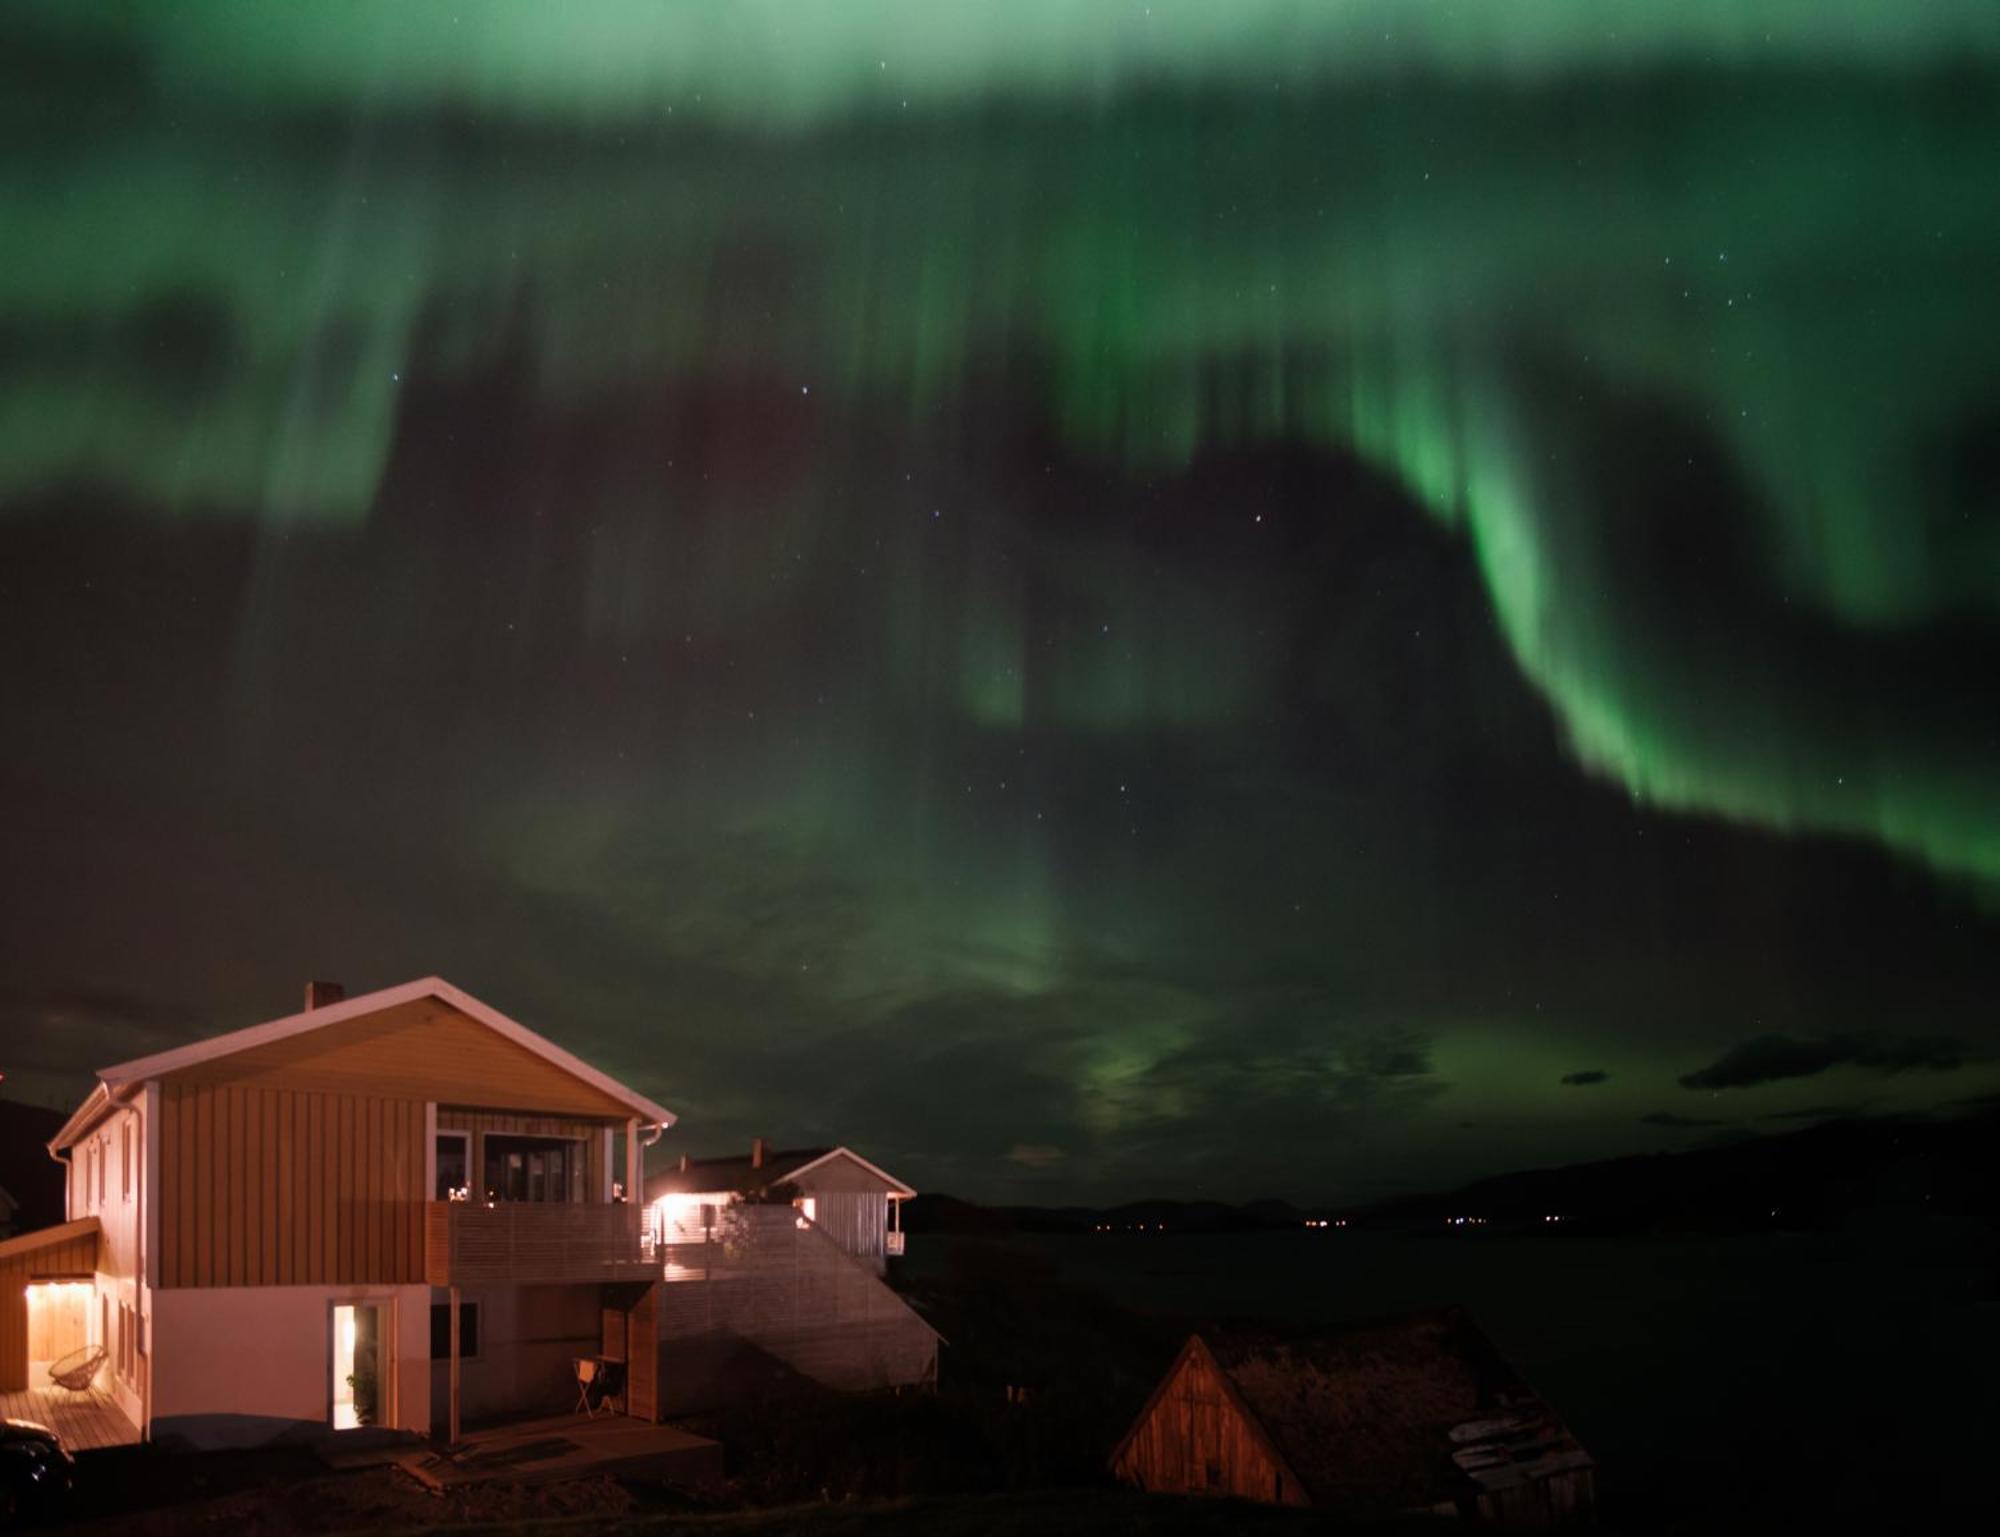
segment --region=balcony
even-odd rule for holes
[[[431,1202],[426,1207],[425,1279],[433,1286],[650,1280],[659,1276],[659,1265],[642,1233],[642,1208],[632,1203],[603,1204]]]

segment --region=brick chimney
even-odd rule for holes
[[[752,1169],[760,1169],[765,1165],[771,1151],[768,1139],[763,1137],[755,1137],[752,1142],[751,1165]]]
[[[315,980],[305,983],[304,1010],[308,1012],[340,1002],[345,998],[345,987],[339,982]]]

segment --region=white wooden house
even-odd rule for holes
[[[48,1145],[66,1171],[66,1222],[0,1240],[0,1396],[43,1390],[54,1360],[79,1349],[98,1362],[91,1388],[111,1423],[102,1439],[234,1446],[370,1428],[457,1436],[465,1420],[562,1408],[575,1400],[575,1360],[596,1357],[626,1366],[620,1406],[642,1420],[726,1400],[774,1369],[852,1392],[926,1382],[936,1373],[937,1335],[881,1278],[886,1253],[901,1251],[897,1204],[915,1192],[845,1148],[689,1164],[664,1177],[651,1216],[638,1198],[643,1152],[675,1118],[665,1108],[447,982],[433,977],[349,999],[331,984],[310,984],[304,1011],[100,1070],[96,1087]],[[736,1200],[782,1186],[798,1192],[798,1209]]]
[[[683,1156],[674,1167],[647,1178],[645,1195],[654,1242],[665,1248],[713,1241],[722,1212],[736,1203],[765,1204],[778,1192],[843,1251],[882,1275],[886,1260],[905,1252],[900,1205],[917,1191],[846,1146],[774,1150],[764,1138],[756,1138],[748,1155],[693,1159]]]
[[[659,1281],[638,1203],[621,1196],[637,1184],[641,1143],[673,1121],[668,1110],[439,978],[347,999],[330,983],[310,986],[304,1011],[98,1071],[98,1084],[49,1145],[67,1169],[67,1222],[0,1243],[0,1393],[43,1382],[51,1354],[80,1342],[102,1355],[96,1385],[130,1426],[125,1437],[222,1446],[363,1427],[456,1433],[460,1417],[562,1407],[573,1396],[572,1357],[599,1351],[604,1309]]]

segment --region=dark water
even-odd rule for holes
[[[1310,1325],[1462,1303],[1600,1461],[1600,1489],[1617,1524],[1755,1514],[1892,1517],[1895,1512],[1970,1504],[1979,1498],[1992,1428],[2000,1422],[2000,1312],[1991,1229],[1943,1221],[1821,1234],[1601,1239],[1310,1234],[1226,1237],[1017,1238],[1009,1244],[1047,1258],[1064,1278],[1155,1314]],[[912,1264],[920,1269],[945,1264],[953,1239],[912,1240]]]

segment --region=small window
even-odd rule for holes
[[[460,1302],[460,1360],[476,1358],[479,1354],[479,1305],[475,1302]],[[448,1302],[431,1306],[431,1356],[433,1360],[448,1361],[450,1357],[450,1311]]]
[[[433,1199],[441,1201],[462,1201],[470,1198],[471,1174],[470,1133],[463,1131],[440,1131],[435,1139],[436,1186]]]

